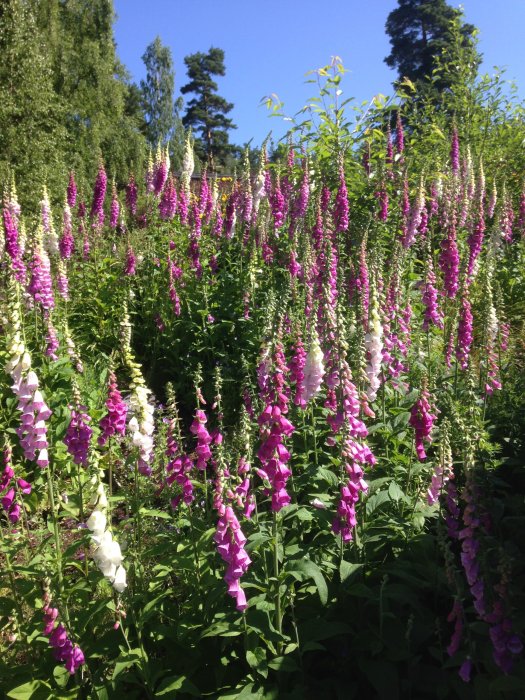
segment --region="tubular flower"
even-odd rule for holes
[[[340,534],[344,543],[353,540],[353,529],[357,523],[356,512],[355,508],[361,493],[367,493],[368,486],[364,479],[363,467],[367,464],[373,466],[376,462],[374,455],[363,439],[369,434],[363,422],[359,419],[360,405],[357,389],[353,383],[350,368],[346,360],[341,361],[341,379],[343,398],[342,410],[339,423],[343,425],[343,442],[341,454],[345,471],[348,478],[346,484],[341,485],[337,514],[332,524],[332,528],[335,534]]]
[[[159,146],[153,177],[153,192],[156,197],[159,197],[163,190],[167,180],[170,166],[169,155],[167,148],[162,153]]]
[[[92,434],[92,430],[89,425],[91,418],[85,411],[85,407],[81,406],[77,406],[71,409],[71,418],[63,441],[72,457],[75,464],[87,467],[90,442]]]
[[[69,204],[67,202],[64,204],[63,223],[62,235],[60,239],[59,246],[60,254],[61,258],[65,260],[70,259],[74,251],[75,246],[72,231],[72,223],[71,210]]]
[[[168,420],[166,451],[167,464],[166,465],[166,484],[171,487],[175,482],[181,489],[180,493],[171,499],[171,505],[175,510],[182,500],[187,506],[194,501],[193,486],[190,475],[193,469],[193,462],[191,458],[181,452],[180,444],[181,440],[179,423],[173,396],[171,403],[172,417]]]
[[[436,279],[432,264],[432,260],[429,256],[422,298],[425,308],[424,313],[423,330],[428,330],[431,323],[442,330],[443,327],[443,315],[439,307],[438,300],[438,293],[436,287]]]
[[[10,296],[12,300],[8,308],[7,347],[7,353],[9,358],[6,369],[13,381],[12,389],[18,399],[18,410],[22,413],[20,426],[16,429],[25,458],[31,461],[36,460],[37,465],[42,468],[49,464],[48,455],[47,429],[46,422],[52,414],[39,389],[39,381],[35,372],[31,370],[31,358],[22,340],[20,316],[20,309],[14,286],[17,283],[11,280],[10,287]]]
[[[436,462],[432,476],[431,483],[427,492],[427,500],[429,505],[435,504],[438,500],[446,484],[449,480],[454,478],[452,456],[448,435],[448,431],[444,428],[443,437],[440,446],[439,460]]]
[[[110,372],[108,387],[108,397],[105,403],[107,413],[101,420],[99,424],[101,434],[98,439],[98,444],[103,447],[110,437],[117,435],[125,436],[127,409],[127,405],[123,400],[119,390],[114,372]]]
[[[383,346],[382,335],[382,326],[375,293],[372,298],[372,302],[370,316],[369,330],[365,337],[365,345],[368,361],[365,369],[369,385],[367,392],[368,399],[372,401],[376,398],[377,392],[381,384],[380,378]]]
[[[459,175],[460,165],[459,140],[458,136],[458,132],[456,128],[454,128],[452,133],[450,153],[450,161],[451,169],[454,175]]]
[[[456,350],[456,357],[462,370],[466,370],[468,366],[471,345],[473,340],[473,316],[471,310],[471,305],[465,293],[461,302],[460,314],[458,328]]]
[[[45,251],[52,257],[59,254],[59,243],[57,235],[54,228],[50,204],[46,187],[44,187],[43,196],[41,203],[41,215],[43,234],[43,243]]]
[[[116,229],[118,222],[120,211],[120,206],[115,185],[113,183],[112,190],[112,197],[110,207],[110,212],[109,225],[111,229]]]
[[[348,193],[346,183],[345,175],[343,167],[340,167],[339,172],[339,185],[334,205],[334,223],[336,232],[347,231],[349,224],[349,208]]]
[[[153,450],[154,415],[154,405],[148,401],[150,392],[145,383],[139,365],[135,362],[131,348],[131,326],[126,308],[121,323],[123,353],[125,362],[131,375],[131,386],[130,407],[132,416],[128,423],[128,430],[132,437],[132,443],[139,450],[138,463],[138,472],[149,477],[152,473],[151,462]]]
[[[64,663],[66,669],[72,676],[85,662],[85,657],[80,647],[72,642],[65,627],[60,622],[56,627],[55,625],[58,615],[58,609],[51,606],[51,600],[48,592],[45,596],[43,609],[44,615],[44,627],[43,632],[45,636],[49,637],[49,645],[52,647],[54,656],[57,661]]]
[[[316,334],[312,341],[311,346],[307,355],[304,370],[304,400],[306,404],[319,392],[325,372],[323,360],[323,354]]]
[[[49,312],[54,308],[55,304],[53,293],[50,261],[47,253],[44,249],[42,243],[42,230],[39,228],[36,233],[34,243],[32,259],[30,265],[31,276],[27,290],[33,298],[35,302],[39,304],[44,312]]]
[[[91,218],[96,221],[101,225],[103,225],[104,219],[104,213],[103,208],[107,185],[107,176],[102,161],[99,166],[94,188],[91,212]]]
[[[126,204],[131,215],[135,217],[137,210],[137,201],[138,191],[136,182],[133,174],[131,174],[128,183],[126,187]]]
[[[106,507],[108,502],[103,483],[99,480],[97,491],[97,503],[86,524],[91,533],[91,553],[93,559],[104,576],[118,593],[122,593],[127,586],[126,577],[126,571],[122,563],[124,558],[119,544],[113,537],[111,532],[107,527]]]
[[[22,258],[22,250],[20,245],[20,241],[18,228],[17,217],[12,213],[10,203],[5,201],[3,211],[3,220],[5,239],[5,250],[11,259],[11,263],[14,275],[20,284],[24,285],[26,281],[26,268]]]
[[[32,489],[31,484],[21,478],[16,479],[14,469],[12,465],[12,451],[11,447],[8,443],[3,453],[4,459],[4,469],[0,477],[0,494],[4,494],[0,501],[3,509],[4,509],[9,520],[12,524],[16,524],[20,518],[22,508],[19,500],[21,496],[30,494]]]
[[[170,173],[166,186],[163,190],[161,199],[159,203],[159,214],[161,219],[166,220],[170,220],[174,218],[177,210],[177,193],[173,179]]]
[[[429,400],[430,396],[426,384],[424,383],[418,399],[410,411],[409,425],[414,428],[415,434],[415,447],[417,456],[420,461],[424,461],[426,457],[424,446],[424,441],[431,441],[430,437],[436,416],[432,412],[431,406]]]
[[[402,243],[403,247],[407,249],[415,242],[417,232],[419,231],[422,221],[422,217],[425,206],[425,196],[423,179],[421,179],[417,194],[411,207],[407,223],[406,229],[403,234]]]
[[[285,362],[283,349],[281,343],[277,342],[274,355],[274,372],[263,384],[259,376],[259,386],[264,387],[263,391],[265,406],[258,419],[261,435],[261,443],[258,454],[262,467],[256,471],[261,478],[269,483],[270,487],[265,489],[266,494],[271,495],[271,507],[274,512],[279,512],[282,508],[290,503],[290,497],[286,489],[286,484],[291,474],[291,470],[287,464],[291,456],[284,444],[284,438],[291,435],[295,431],[295,427],[286,417],[288,410],[289,394],[286,378],[289,371]]]
[[[210,445],[212,442],[212,438],[206,427],[207,419],[206,413],[201,409],[197,409],[195,415],[194,419],[190,427],[190,431],[194,434],[197,440],[196,452],[196,465],[198,469],[205,470],[212,456]]]
[[[459,268],[460,260],[457,245],[454,215],[452,215],[452,219],[448,228],[447,236],[441,243],[441,253],[439,259],[439,265],[443,275],[444,288],[447,296],[453,299],[457,293],[459,285]]]

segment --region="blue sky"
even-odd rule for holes
[[[294,115],[315,93],[315,86],[305,84],[307,71],[328,64],[333,54],[341,57],[348,72],[342,83],[344,98],[355,97],[358,103],[369,100],[377,93],[390,94],[394,74],[382,60],[389,52],[389,42],[384,30],[387,15],[397,4],[397,0],[344,0],[328,3],[316,0],[114,0],[117,17],[115,28],[118,55],[136,81],[144,77],[144,66],[141,58],[147,45],[159,34],[164,44],[170,47],[174,59],[176,91],[187,81],[183,57],[198,51],[206,52],[212,45],[225,50],[226,77],[218,79],[220,94],[236,105],[230,115],[239,128],[231,133],[230,141],[242,144],[253,138],[252,145],[259,145],[271,129],[276,139],[284,133],[288,125],[280,120],[269,118],[267,110],[259,105],[262,97],[275,92],[285,104],[285,111]],[[483,71],[492,73],[494,66],[507,67],[506,77],[517,81],[520,95],[525,95],[525,0],[463,0],[465,19],[479,28],[479,49],[484,55]]]

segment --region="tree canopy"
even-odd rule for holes
[[[185,57],[189,82],[181,88],[182,94],[192,93],[196,95],[188,103],[186,111],[182,121],[185,127],[191,127],[193,131],[200,135],[195,139],[195,148],[197,156],[202,160],[207,162],[213,167],[219,164],[223,166],[227,158],[235,149],[229,142],[228,131],[236,127],[231,119],[226,116],[235,106],[217,94],[218,86],[211,76],[225,76],[224,53],[222,49],[211,47],[207,53],[198,52]]]
[[[444,0],[398,0],[398,6],[387,15],[386,32],[390,38],[391,52],[384,60],[388,66],[397,70],[399,80],[407,78],[420,87],[428,81],[437,65],[436,61],[454,39],[453,25],[456,20],[460,20],[460,32],[464,48],[469,49],[474,70],[478,66],[482,58],[475,48],[474,37],[477,30],[472,24],[461,22],[462,11],[452,7]],[[437,88],[443,89],[449,86],[441,83]]]

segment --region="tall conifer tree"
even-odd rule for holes
[[[191,127],[193,131],[199,135],[195,142],[195,150],[200,159],[207,162],[212,166],[223,165],[235,149],[229,142],[228,131],[236,127],[231,119],[226,116],[233,108],[234,104],[227,102],[224,98],[217,94],[218,86],[211,76],[225,76],[224,53],[222,49],[211,47],[207,54],[199,52],[188,56],[184,59],[187,69],[189,82],[180,89],[183,94],[192,93],[196,96],[188,102],[186,113],[182,120],[185,127]]]

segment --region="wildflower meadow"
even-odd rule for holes
[[[381,96],[361,108],[340,100],[345,69],[338,58],[311,74],[317,94],[306,111],[297,116],[276,158],[265,142],[259,154],[228,175],[194,169],[193,136],[187,132],[182,169],[172,169],[167,148],[159,147],[142,171],[106,173],[103,153],[91,182],[78,181],[73,168],[59,198],[42,189],[21,207],[14,177],[4,183],[0,275],[0,451],[0,689],[6,698],[239,698],[517,699],[525,696],[524,636],[525,234],[525,130],[522,107],[488,78],[462,83],[444,96],[441,109],[419,97],[408,82],[393,99]],[[270,112],[280,114],[283,106],[268,99]]]

